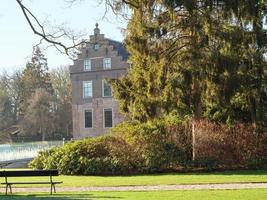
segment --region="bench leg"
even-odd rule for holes
[[[10,194],[12,194],[12,191],[11,184],[9,184]]]
[[[55,193],[56,193],[55,184],[53,184],[54,192]]]
[[[8,192],[8,187],[11,195],[12,193],[12,191],[11,184],[6,184],[6,194],[5,192],[6,196]]]
[[[8,188],[8,184],[6,184],[6,193],[5,193],[7,196]]]
[[[53,185],[51,183],[50,191],[50,195],[52,195],[52,193]]]

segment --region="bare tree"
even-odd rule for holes
[[[29,107],[25,114],[24,122],[22,123],[23,129],[27,134],[35,135],[37,133],[41,135],[42,141],[45,141],[49,133],[53,133],[54,128],[53,124],[54,118],[52,110],[52,97],[45,89],[41,88],[35,91],[30,100]]]
[[[85,42],[82,40],[81,42],[81,38],[82,34],[81,33],[77,34],[72,30],[70,30],[65,27],[58,26],[53,30],[49,33],[45,27],[45,23],[41,23],[34,13],[32,13],[30,9],[25,6],[22,0],[16,0],[16,1],[21,9],[22,12],[33,33],[41,37],[40,42],[38,43],[42,43],[42,41],[46,41],[47,42],[53,46],[59,51],[68,55],[72,54],[71,53],[71,50],[75,49]],[[62,44],[64,43],[59,40],[63,38],[67,38],[71,43],[70,45]]]
[[[59,26],[53,27],[48,24],[46,28],[46,23],[41,22],[33,12],[27,7],[25,5],[22,0],[16,0],[27,22],[34,34],[38,35],[41,38],[39,43],[37,45],[41,44],[44,41],[50,44],[49,46],[55,47],[59,52],[64,53],[73,58],[79,50],[79,47],[87,41],[81,39],[85,34],[81,33],[77,33],[76,31],[69,29],[63,26]],[[133,4],[128,1],[124,0],[98,0],[99,5],[103,4],[105,5],[105,9],[103,13],[103,19],[109,10],[110,9],[117,15],[119,15],[126,19],[128,18],[127,12],[118,12],[127,6],[124,5],[127,5],[135,7],[138,5]],[[71,6],[75,3],[79,3],[85,0],[63,0]],[[62,39],[66,39],[71,44],[65,44],[68,42],[63,42]],[[51,29],[52,28],[52,31],[47,31]]]

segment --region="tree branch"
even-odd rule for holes
[[[33,33],[41,37],[42,38],[40,41],[44,40],[45,41],[52,44],[54,46],[59,50],[61,48],[63,48],[63,51],[60,50],[60,52],[64,52],[65,54],[69,55],[69,50],[72,49],[76,48],[81,45],[84,41],[77,43],[75,43],[75,36],[71,36],[72,41],[73,45],[69,46],[64,45],[63,43],[56,40],[57,39],[64,36],[70,37],[65,31],[61,29],[57,32],[53,34],[47,34],[44,29],[44,27],[39,21],[35,15],[22,3],[22,0],[16,0],[20,7],[22,11],[24,16],[26,19]],[[38,28],[34,26],[34,22],[37,24]],[[57,36],[56,35],[57,33],[63,33]],[[40,31],[36,30],[39,28],[42,30]],[[34,20],[33,22],[31,19],[31,18]]]

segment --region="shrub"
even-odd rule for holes
[[[195,129],[196,131],[195,136],[196,140],[195,145],[195,152],[196,160],[205,160],[207,157],[216,160],[218,164],[222,167],[232,168],[235,167],[247,167],[249,168],[263,162],[266,160],[267,144],[267,131],[263,129],[261,130],[256,130],[252,125],[246,124],[237,123],[231,126],[224,124],[208,122],[208,121],[201,120],[195,122]]]
[[[247,167],[250,169],[254,169],[254,170],[267,168],[267,159],[266,157],[264,158],[251,158],[246,161]]]
[[[102,175],[115,174],[125,174],[151,172],[169,170],[173,170],[182,165],[190,158],[190,152],[188,151],[190,144],[186,129],[179,128],[171,120],[164,119],[142,124],[125,122],[110,130],[110,133],[104,136],[94,138],[90,138],[69,143],[60,148],[54,148],[48,151],[41,152],[29,165],[34,168],[48,169],[57,168],[64,174]]]
[[[195,126],[195,160],[191,161],[192,153],[192,132],[191,128],[192,122],[189,120],[182,121],[176,117],[171,115],[162,119],[158,119],[144,123],[132,122],[125,122],[111,129],[108,134],[99,137],[80,140],[69,143],[62,147],[58,147],[47,151],[41,152],[30,164],[31,167],[41,169],[52,169],[56,168],[60,170],[62,174],[93,175],[110,175],[172,171],[183,168],[201,168],[210,170],[218,168],[232,168],[236,167],[251,168],[260,168],[267,167],[267,132],[263,129],[258,133],[253,127],[245,124],[236,124],[231,127],[226,125],[202,120],[194,122]]]
[[[29,165],[30,167],[40,169],[54,169],[56,168],[60,170],[62,174],[68,174],[72,175],[77,174],[89,175],[112,174],[124,174],[133,172],[136,170],[135,155],[133,155],[131,148],[125,141],[118,137],[110,136],[103,136],[96,138],[91,138],[87,139],[66,144],[66,145],[60,148],[54,148],[50,150],[41,152],[38,155]]]
[[[39,152],[37,157],[34,159],[29,163],[29,167],[37,169],[45,169],[45,164],[47,163],[47,159],[51,154],[50,152],[53,150],[51,149],[52,150],[47,150]]]
[[[192,161],[193,167],[196,168],[201,168],[209,170],[212,170],[218,168],[218,160],[216,158],[210,157],[205,157],[201,158],[202,159]]]
[[[117,136],[121,137],[128,143],[132,145],[135,152],[135,154],[139,155],[138,161],[138,165],[142,172],[152,172],[170,170],[174,170],[184,165],[191,157],[191,131],[189,127],[187,122],[183,123],[176,119],[177,121],[173,120],[172,116],[160,119],[141,124],[137,123],[123,123],[116,127],[111,130],[111,133]]]

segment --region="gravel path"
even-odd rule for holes
[[[245,189],[266,188],[267,190],[267,183],[234,183],[232,184],[207,184],[185,185],[169,185],[147,186],[127,186],[105,187],[57,187],[57,192],[76,192],[97,191],[158,191],[179,190],[215,190],[236,189]],[[50,186],[45,187],[25,188],[13,188],[13,192],[23,192],[27,193],[34,192],[49,192],[50,190]],[[0,192],[5,192],[5,188],[1,187]]]

